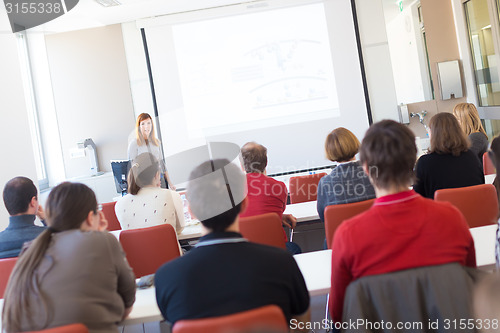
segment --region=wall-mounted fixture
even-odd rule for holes
[[[410,115],[413,119],[413,117],[417,117],[419,118],[419,122],[423,125],[426,130],[428,129],[428,127],[424,122],[425,119],[424,119],[427,114],[427,111],[423,110],[417,113],[410,113]]]
[[[441,92],[442,100],[446,100],[454,98],[459,98],[463,97],[463,92],[461,76],[459,64],[459,60],[450,61],[442,62],[438,63],[438,71],[439,81]]]

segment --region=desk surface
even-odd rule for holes
[[[478,267],[494,265],[495,263],[495,249],[496,235],[497,225],[495,224],[481,227],[471,228],[470,231],[474,241],[476,253],[476,263]]]

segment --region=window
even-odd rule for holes
[[[22,76],[30,129],[37,174],[39,191],[48,188],[48,179],[40,132],[40,126],[38,114],[37,102],[35,96],[34,85],[30,62],[28,46],[25,32],[17,33],[18,47],[21,64]]]

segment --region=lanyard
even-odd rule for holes
[[[217,239],[204,241],[200,242],[195,245],[196,249],[198,247],[213,245],[222,244],[239,243],[244,242],[248,242],[248,240],[244,238],[238,237],[239,238],[235,238]]]

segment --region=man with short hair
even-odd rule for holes
[[[292,229],[296,227],[297,220],[292,214],[283,214],[286,207],[288,192],[286,185],[282,182],[274,179],[266,175],[267,159],[267,148],[260,144],[253,142],[249,142],[241,147],[241,162],[246,172],[246,176],[248,192],[248,206],[245,211],[241,213],[241,217],[245,217],[259,215],[269,213],[275,213],[279,215],[283,225]],[[293,255],[301,252],[300,248],[296,244],[287,242],[287,248]],[[284,232],[285,242],[287,236]]]
[[[42,220],[44,219],[44,212],[38,201],[37,190],[31,179],[24,177],[15,177],[6,184],[3,191],[3,198],[5,206],[10,216],[9,221],[9,225],[4,231],[0,232],[0,258],[18,257],[24,243],[32,240],[45,230],[45,227],[37,226],[34,223],[37,216]]]
[[[310,317],[308,292],[302,275],[293,257],[282,249],[249,242],[239,234],[239,214],[247,205],[245,176],[238,167],[227,160],[218,159],[206,162],[195,168],[191,174],[186,193],[191,213],[198,218],[209,233],[200,239],[199,243],[185,255],[163,265],[156,273],[155,278],[156,294],[158,305],[165,319],[173,324],[178,320],[213,317],[231,314],[275,303],[282,309],[287,320],[295,319],[301,322],[308,321]]]

